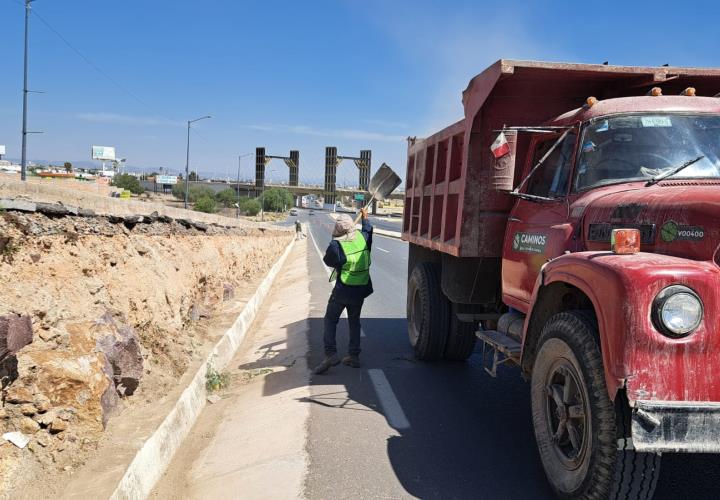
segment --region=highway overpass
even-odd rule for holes
[[[246,182],[240,182],[208,181],[191,181],[190,184],[195,185],[207,186],[217,192],[230,188],[237,192],[239,186],[241,196],[246,197],[254,197],[260,194],[254,183]],[[287,189],[296,196],[300,196],[313,194],[317,196],[324,196],[325,192],[322,186],[303,185],[297,186],[290,186],[286,184],[273,184],[267,183],[265,189],[280,188]],[[360,192],[356,189],[337,188],[336,195],[344,198],[353,197],[355,193]],[[162,191],[161,185],[157,185],[152,181],[142,180],[141,184],[143,188],[149,191]],[[403,199],[405,193],[397,191],[391,195],[391,199]]]

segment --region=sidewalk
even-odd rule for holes
[[[221,498],[288,499],[301,497],[304,476],[307,468],[306,440],[309,405],[300,402],[309,396],[309,373],[306,360],[308,319],[310,311],[309,274],[307,268],[307,244],[297,244],[289,256],[269,296],[238,353],[228,366],[231,381],[227,389],[219,393],[221,401],[207,406],[165,474],[152,493],[150,498]]]

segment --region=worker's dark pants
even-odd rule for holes
[[[351,355],[357,355],[361,352],[360,345],[361,328],[360,321],[360,317],[363,301],[349,303],[338,300],[331,295],[327,307],[324,319],[324,347],[326,355],[332,355],[337,353],[336,338],[336,331],[339,320],[343,310],[347,309],[349,328],[349,344],[348,353]]]

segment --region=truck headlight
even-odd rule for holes
[[[698,295],[690,288],[680,285],[673,285],[664,289],[658,294],[653,302],[652,317],[655,327],[663,334],[675,338],[687,335],[698,327],[703,317],[703,305]]]

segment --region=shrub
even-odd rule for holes
[[[271,188],[273,189],[266,190],[262,197],[263,206],[266,211],[273,211],[277,212],[282,211],[286,208],[292,207],[294,204],[294,197],[288,190],[280,188]]]
[[[195,185],[190,185],[188,191],[188,202],[193,203],[204,197],[208,197],[214,200],[215,198],[215,192],[209,186]],[[180,182],[172,187],[172,193],[174,197],[180,200],[184,200],[185,192],[185,186],[184,182]]]
[[[216,202],[213,198],[206,196],[202,196],[195,202],[194,206],[194,210],[196,211],[208,213],[214,213],[216,210]]]
[[[237,194],[235,190],[230,188],[228,188],[216,194],[216,201],[221,204],[225,207],[233,207],[237,202]]]
[[[242,198],[240,202],[240,211],[245,214],[251,216],[255,216],[260,212],[261,208],[260,202],[256,199],[248,198]]]
[[[129,174],[116,174],[112,179],[111,184],[116,187],[122,188],[131,192],[135,194],[140,194],[144,192],[144,190],[140,184],[139,180],[135,177]]]

